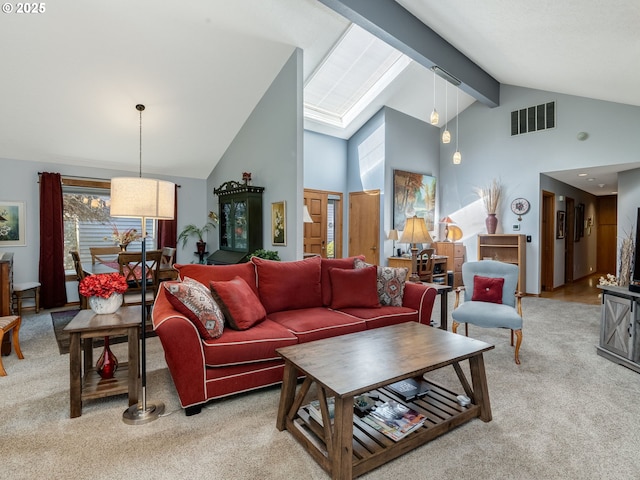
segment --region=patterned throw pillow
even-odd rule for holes
[[[173,307],[192,321],[196,327],[202,339],[209,340],[218,338],[222,335],[224,327],[224,315],[216,302],[215,302],[209,289],[199,282],[188,277],[185,277],[182,282],[161,282],[167,292],[167,298]]]
[[[403,297],[406,279],[408,272],[408,268],[397,268],[381,266],[377,266],[377,288],[379,300],[381,305],[392,306],[402,306]],[[354,269],[360,269],[373,266],[357,258],[354,261]]]

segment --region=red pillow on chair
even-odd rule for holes
[[[502,298],[504,282],[504,278],[496,278],[474,275],[474,281],[472,301],[478,301],[502,304]]]

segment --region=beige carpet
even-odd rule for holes
[[[279,432],[274,426],[280,389],[272,388],[210,403],[199,416],[185,417],[179,405],[157,338],[148,339],[148,394],[150,401],[161,400],[166,404],[168,415],[144,426],[129,426],[120,421],[127,404],[125,395],[86,403],[81,418],[69,419],[68,355],[59,355],[48,313],[25,317],[20,337],[25,360],[17,360],[14,354],[2,358],[9,376],[0,378],[0,478],[15,479],[247,479],[327,479],[327,475],[286,432]],[[360,478],[387,479],[634,479],[640,476],[640,375],[596,355],[599,327],[599,307],[530,297],[524,298],[525,326],[520,366],[515,366],[506,331],[472,329],[471,335],[497,345],[485,358],[494,420],[488,424],[476,419]],[[451,386],[456,385],[453,369],[439,372],[435,379]],[[124,359],[127,346],[120,343],[112,349]]]

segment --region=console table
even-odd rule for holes
[[[598,286],[602,290],[602,307],[600,340],[597,350],[597,354],[640,373],[640,293],[632,292],[625,287],[602,285]]]

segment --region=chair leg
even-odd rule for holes
[[[36,287],[35,296],[35,309],[36,313],[39,313],[40,307],[40,286]]]
[[[457,333],[457,329],[459,325],[459,323],[455,321],[453,321],[452,324],[452,331],[454,334]]]
[[[514,330],[512,329],[510,329],[510,345],[513,346],[514,346]]]
[[[15,350],[16,354],[19,359],[24,359],[24,357],[21,351],[19,340],[19,332],[21,324],[21,317],[18,317],[17,322],[13,328],[13,346]]]
[[[522,341],[522,330],[520,329],[515,331],[516,338],[515,355],[515,363],[520,366],[519,351]],[[512,332],[513,334],[513,329]]]

